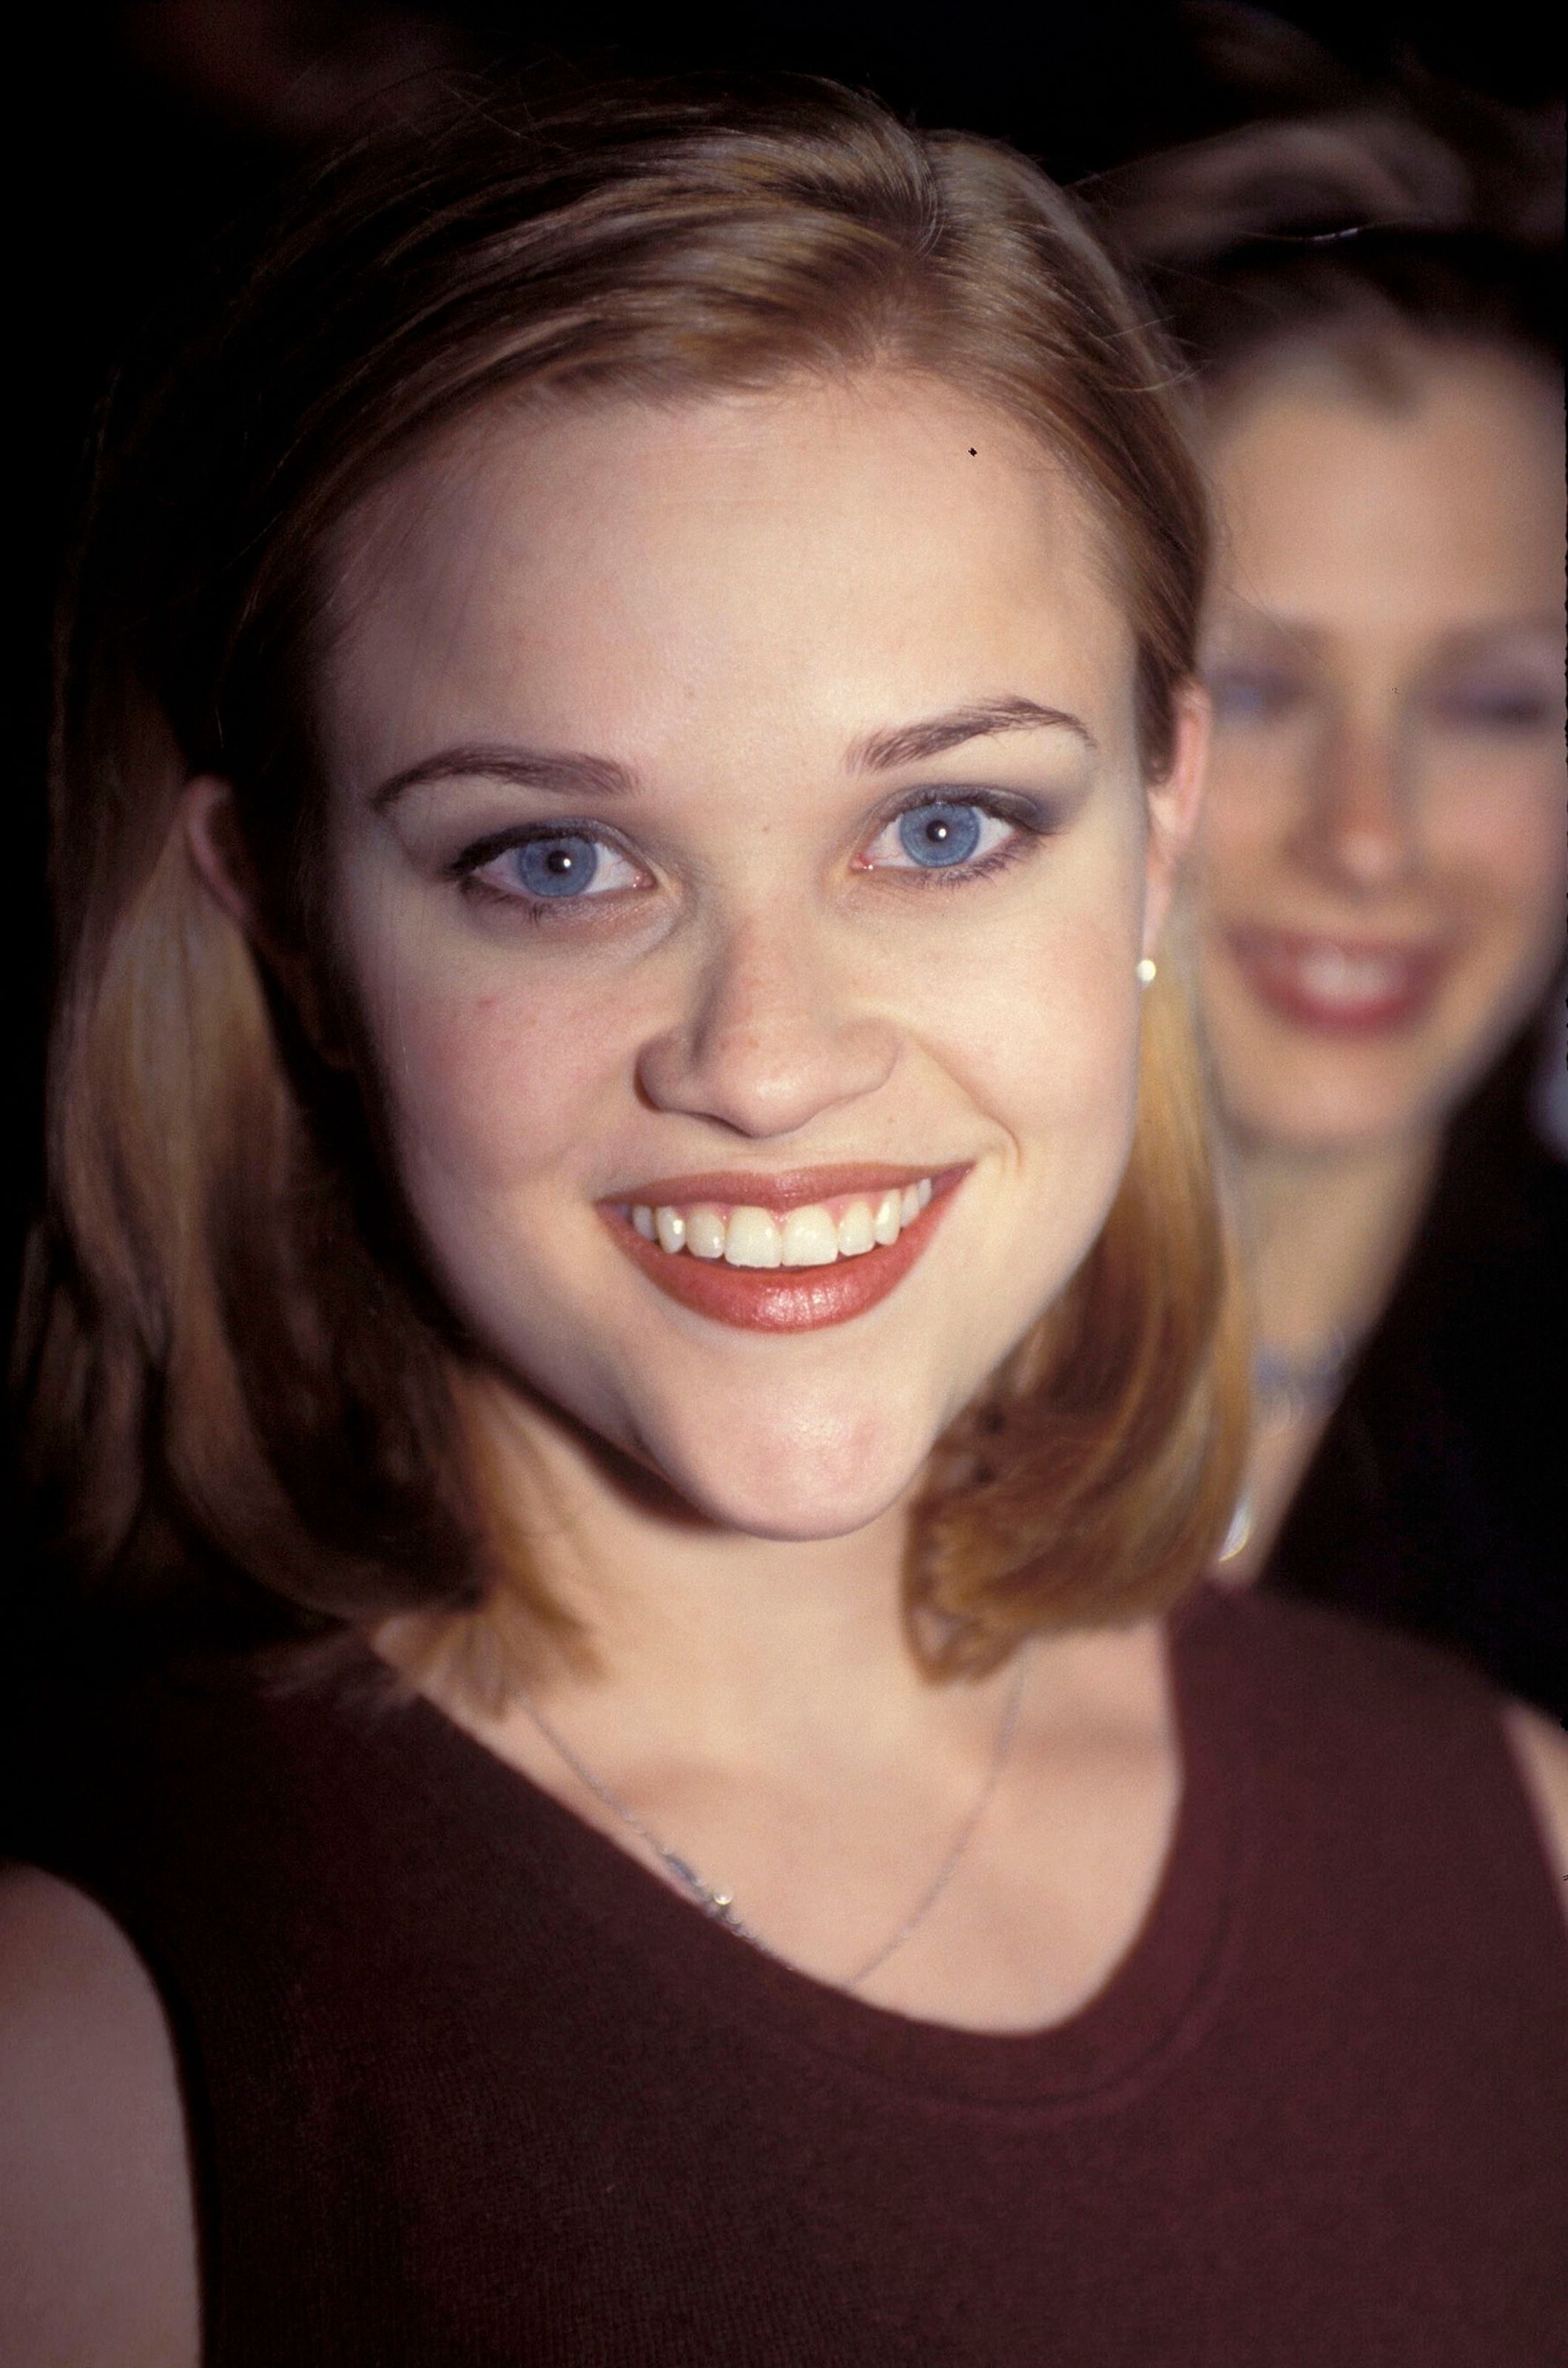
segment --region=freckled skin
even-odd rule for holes
[[[1225,1105],[1242,1134],[1260,1144],[1315,1151],[1376,1149],[1440,1127],[1548,981],[1561,955],[1564,871],[1562,713],[1562,436],[1560,395],[1523,365],[1499,353],[1410,355],[1414,402],[1385,408],[1324,374],[1281,373],[1219,415],[1213,455],[1225,535],[1206,660],[1218,695],[1203,835],[1203,994]],[[1293,1026],[1257,997],[1228,950],[1232,931],[1255,925],[1359,941],[1439,944],[1449,958],[1439,993],[1415,1023],[1349,1042]],[[1226,668],[1277,674],[1293,694],[1270,716],[1227,712]],[[1475,693],[1501,689],[1539,697],[1539,721],[1503,730],[1482,721]]]
[[[1004,420],[975,439],[973,409],[937,389],[882,381],[653,410],[617,405],[495,417],[412,468],[356,520],[346,539],[324,721],[335,791],[333,859],[342,958],[364,1011],[405,1191],[449,1296],[517,1382],[656,1470],[710,1519],[762,1537],[841,1536],[871,1521],[909,1489],[936,1436],[1072,1274],[1103,1220],[1123,1167],[1131,1129],[1140,998],[1133,965],[1159,926],[1194,768],[1149,800],[1134,751],[1131,635],[1096,573],[1089,526],[1061,476]],[[758,1336],[699,1316],[655,1292],[613,1243],[595,1204],[647,1178],[721,1167],[767,1172],[853,1159],[971,1167],[927,1253],[887,1300],[849,1323],[799,1336]],[[1063,825],[990,877],[935,883],[859,861],[896,795],[925,785],[991,785],[1058,803]],[[485,834],[565,814],[612,830],[640,886],[541,924],[455,885],[449,864]],[[475,742],[594,755],[635,771],[636,791],[570,799],[491,779],[443,781],[373,811],[376,784],[440,748]],[[1010,732],[876,778],[846,762],[860,735],[1008,694],[1077,713],[1097,748],[1059,729]]]

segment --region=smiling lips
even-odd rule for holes
[[[1226,939],[1233,959],[1260,1001],[1298,1026],[1341,1035],[1371,1035],[1413,1025],[1424,1017],[1434,1000],[1449,960],[1444,947],[1402,947],[1387,942],[1259,929],[1238,929]]]
[[[765,1178],[739,1174],[692,1176],[643,1186],[633,1198],[599,1204],[619,1244],[660,1290],[697,1312],[743,1328],[773,1331],[812,1329],[848,1320],[883,1299],[910,1269],[931,1237],[947,1195],[962,1178],[962,1167],[923,1175],[914,1170],[864,1167],[814,1170]]]

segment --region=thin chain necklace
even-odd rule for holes
[[[1336,1329],[1316,1352],[1301,1358],[1261,1343],[1254,1353],[1252,1376],[1255,1403],[1261,1417],[1280,1423],[1298,1419],[1329,1408],[1342,1393],[1349,1363],[1358,1343]]]
[[[515,1697],[540,1733],[581,1784],[652,1852],[678,1887],[713,1919],[765,1954],[786,1965],[792,1963],[760,1937],[735,1911],[733,1893],[711,1886],[688,1861],[671,1850],[633,1810],[583,1762],[525,1692]],[[935,1875],[905,1920],[845,1982],[844,1987],[856,1989],[884,1965],[927,1918],[949,1884],[994,1793],[1010,1755],[1020,1713],[1028,1649],[1019,1651],[1017,1668],[983,1784]]]
[[[1253,1401],[1256,1417],[1263,1423],[1283,1425],[1327,1414],[1342,1394],[1349,1368],[1361,1342],[1336,1329],[1315,1354],[1301,1359],[1261,1344],[1255,1350],[1252,1365]],[[1250,1478],[1243,1487],[1216,1561],[1222,1565],[1236,1559],[1250,1542],[1256,1519],[1256,1487]]]

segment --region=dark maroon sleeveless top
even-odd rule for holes
[[[1139,1938],[1105,1989],[1064,2026],[1025,2036],[983,2036],[904,2020],[800,1976],[729,1935],[428,1707],[374,1701],[363,1682],[270,1696],[233,1679],[127,1689],[90,1774],[36,1811],[29,1853],[101,1899],[142,1952],[166,2004],[186,2085],[198,2184],[210,2368],[1543,2368],[1568,2358],[1568,1947],[1547,1861],[1483,1686],[1425,1649],[1307,1606],[1203,1593],[1174,1622],[1185,1795],[1167,1871]]]

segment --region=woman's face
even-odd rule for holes
[[[653,408],[622,404],[494,416],[410,470],[360,515],[346,539],[324,708],[340,959],[359,1010],[406,1197],[449,1301],[516,1382],[657,1472],[710,1519],[763,1536],[846,1534],[899,1500],[938,1434],[1070,1277],[1104,1220],[1130,1145],[1139,1020],[1134,966],[1162,911],[1187,777],[1147,801],[1135,752],[1132,644],[1076,496],[1008,423],[939,390],[887,382]]]
[[[1392,1144],[1440,1126],[1543,987],[1561,950],[1564,869],[1562,812],[1561,420],[1555,394],[1507,356],[1457,350],[1407,356],[1412,400],[1379,404],[1329,376],[1278,375],[1219,416],[1213,454],[1228,547],[1207,636],[1205,667],[1215,711],[1204,834],[1202,962],[1205,1007],[1230,1116],[1254,1140],[1315,1150]]]

